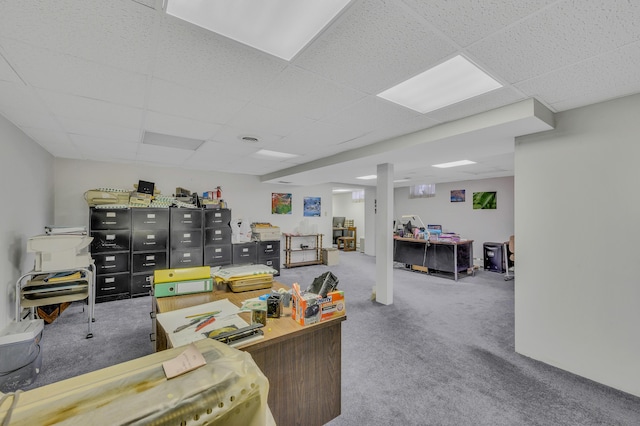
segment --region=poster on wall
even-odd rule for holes
[[[497,209],[497,192],[473,192],[473,209]]]
[[[321,197],[304,197],[303,210],[303,215],[309,217],[321,217]]]
[[[465,202],[466,198],[465,189],[460,189],[462,190],[451,190],[450,199],[451,202]]]
[[[292,214],[292,193],[272,193],[272,214]]]

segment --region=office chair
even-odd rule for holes
[[[514,264],[513,269],[515,271],[515,239],[514,235],[511,235],[508,242],[504,244],[504,256],[506,269],[505,280],[509,280],[514,279],[514,271],[511,275],[509,272],[510,271],[509,264],[510,262]]]

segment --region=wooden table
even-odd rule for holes
[[[237,347],[251,354],[254,360],[269,381],[268,404],[278,425],[323,425],[339,415],[341,411],[341,322],[346,320],[346,316],[307,326],[302,326],[287,316],[279,318],[269,318],[264,329],[264,338]],[[270,289],[238,293],[227,292],[226,285],[216,287],[213,292],[153,299],[154,312],[160,313],[185,308],[226,298],[240,307],[243,301],[270,292]],[[155,324],[156,350],[167,349],[168,343],[166,333],[159,324]],[[241,313],[243,318],[250,324],[250,313]],[[273,288],[289,288],[282,284],[275,282]],[[285,315],[290,315],[290,308],[284,308]]]

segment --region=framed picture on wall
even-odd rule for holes
[[[453,202],[465,202],[466,200],[465,190],[463,189],[459,189],[461,190],[451,190],[450,197],[450,201]]]
[[[304,197],[303,206],[303,215],[309,217],[321,217],[321,197]]]
[[[497,192],[473,192],[473,209],[497,209]]]
[[[292,214],[292,193],[272,193],[272,214]]]

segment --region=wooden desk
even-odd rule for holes
[[[278,425],[323,425],[339,415],[341,411],[341,323],[347,316],[303,327],[288,316],[276,319],[270,317],[264,330],[264,338],[238,347],[251,354],[255,362],[269,380],[269,389],[268,404]],[[153,299],[154,312],[160,313],[185,308],[226,298],[239,307],[243,301],[269,292],[269,289],[238,293],[226,292],[225,286],[216,288],[213,292]],[[167,348],[166,332],[156,323],[156,350],[162,350]],[[241,313],[242,318],[250,323],[250,313]],[[273,288],[289,288],[282,284],[275,282]],[[285,314],[290,314],[290,308],[285,308]]]
[[[431,241],[409,238],[402,238],[394,237],[394,261],[410,265],[415,265],[426,269],[430,272],[443,272],[453,274],[454,281],[458,280],[460,272],[467,272],[470,268],[473,272],[473,240],[468,240],[456,242],[444,241]]]

